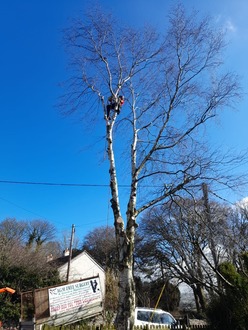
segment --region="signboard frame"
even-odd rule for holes
[[[50,317],[56,316],[60,314],[69,313],[81,310],[86,307],[88,307],[93,304],[101,303],[102,299],[102,296],[99,277],[70,283],[60,286],[48,289],[49,305]]]

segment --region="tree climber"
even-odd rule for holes
[[[124,102],[124,96],[119,96],[116,102],[116,97],[112,95],[108,99],[108,103],[106,108],[107,110],[107,119],[109,120],[111,119],[110,115],[110,111],[113,110],[118,114],[119,114],[122,106],[123,106]]]

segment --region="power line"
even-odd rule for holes
[[[54,223],[58,225],[63,225],[64,227],[64,222],[54,220],[54,219],[52,220],[43,215],[37,213],[21,206],[6,199],[2,197],[0,197],[0,201],[1,200],[10,204],[20,209],[24,210],[24,211],[44,219],[50,222]],[[80,225],[77,224],[76,227],[79,228],[83,228],[86,226],[94,224],[104,224],[106,221],[106,219],[102,219],[104,218],[100,219],[99,221],[99,219],[95,221],[91,221],[84,223]],[[64,229],[60,229],[60,231],[65,230],[67,229],[65,227]]]
[[[10,184],[29,185],[36,185],[51,186],[55,186],[74,187],[109,187],[109,184],[96,184],[76,183],[64,183],[44,182],[24,181],[0,180],[0,181],[0,185],[1,183],[6,184]],[[143,188],[159,188],[164,187],[164,185],[142,185]],[[231,204],[233,204],[233,203],[223,198],[212,192],[210,192],[214,195],[220,199],[221,199]],[[126,188],[130,188],[130,185],[119,184],[119,187]],[[216,191],[225,190],[229,189],[226,187],[221,189],[216,189]]]
[[[41,182],[23,181],[18,181],[4,180],[0,180],[0,183],[9,184],[31,185],[35,185],[54,186],[60,186],[79,187],[109,187],[109,184],[94,184],[76,183],[61,183],[45,182]],[[159,186],[151,185],[142,185],[142,187],[155,187],[160,188],[165,186],[162,185],[157,185]],[[119,184],[118,186],[121,187],[126,188],[130,188],[130,185]]]
[[[45,218],[39,214],[27,209],[28,208],[25,208],[17,204],[6,199],[2,197],[0,197],[0,201],[1,200],[10,204],[29,213],[40,217]]]
[[[109,187],[109,184],[93,184],[75,183],[60,183],[44,182],[40,182],[22,181],[16,181],[4,180],[0,180],[0,183],[13,184],[33,185],[38,185],[57,186],[69,186],[88,187]],[[127,185],[121,185],[119,186],[126,187],[130,187]]]

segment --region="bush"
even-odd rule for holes
[[[220,266],[219,270],[224,277],[227,281],[223,283],[223,288],[222,292],[218,295],[212,296],[210,303],[207,310],[207,315],[211,323],[216,330],[234,330],[244,330],[248,329],[248,279],[245,272],[238,271],[232,264],[226,262]]]

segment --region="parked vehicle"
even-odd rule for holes
[[[172,326],[176,324],[176,320],[170,313],[165,311],[161,309],[156,309],[141,307],[136,307],[135,310],[135,326],[154,325],[161,325]]]

